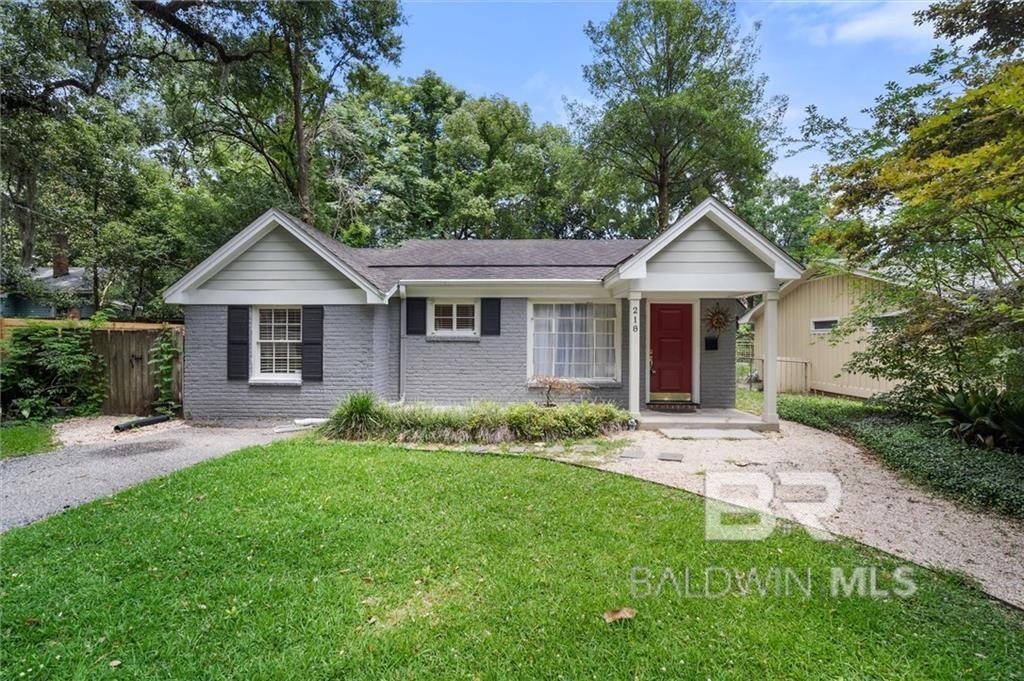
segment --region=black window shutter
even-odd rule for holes
[[[303,306],[302,311],[302,381],[323,381],[323,326],[324,310],[322,306]]]
[[[227,379],[232,380],[247,380],[249,376],[250,353],[249,342],[250,321],[249,317],[250,309],[246,306],[229,306],[227,313]]]
[[[481,298],[481,335],[486,336],[493,336],[500,335],[501,298]]]
[[[426,335],[426,298],[406,298],[406,335]]]

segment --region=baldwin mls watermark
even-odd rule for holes
[[[912,566],[902,565],[890,570],[877,566],[832,566],[825,570],[779,566],[742,568],[719,566],[673,568],[668,566],[657,568],[634,566],[630,572],[630,593],[633,598],[676,598],[713,599],[727,596],[769,598],[810,598],[817,594],[825,594],[832,598],[868,598],[879,599],[912,597],[917,591]]]
[[[778,481],[766,473],[758,471],[714,470],[705,472],[704,484],[705,508],[705,539],[712,541],[756,541],[765,539],[774,532],[781,516],[797,523],[816,539],[829,540],[834,537],[826,526],[826,521],[839,509],[842,492],[840,479],[830,472],[786,470],[774,472]]]

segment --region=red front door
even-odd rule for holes
[[[692,400],[692,356],[693,312],[691,304],[651,304],[650,355],[650,390],[652,400]]]

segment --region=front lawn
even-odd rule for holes
[[[32,422],[25,422],[0,426],[0,458],[19,456],[48,451],[56,447],[52,426],[46,423]]]
[[[781,418],[852,438],[886,464],[914,481],[954,498],[1024,519],[1024,457],[997,449],[986,449],[966,444],[948,437],[926,419],[901,416],[861,401],[817,396],[778,395],[778,411]],[[762,393],[738,388],[737,408],[760,414]]]
[[[995,603],[952,577],[915,568],[916,594],[907,598],[831,597],[830,568],[875,567],[887,574],[901,563],[856,543],[815,541],[799,530],[758,542],[708,542],[703,539],[703,504],[693,495],[637,480],[540,459],[401,450],[380,445],[322,444],[306,438],[250,449],[199,465],[2,536],[2,678],[587,678],[1012,678],[1024,668],[1024,630],[1021,613]],[[802,576],[811,571],[811,592],[743,594],[716,578],[718,597],[701,596],[705,568],[742,571],[787,568]],[[630,593],[633,568],[661,575],[670,567],[682,590],[686,568],[693,573],[689,597],[666,585],[661,595]],[[600,615],[623,605],[637,609],[635,620],[606,625]]]

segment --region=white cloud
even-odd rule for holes
[[[535,120],[548,121],[564,125],[569,124],[569,117],[565,101],[591,101],[590,97],[565,83],[556,81],[547,72],[541,71],[533,74],[523,83],[523,89],[533,95],[529,97],[532,114]]]
[[[788,2],[772,4],[771,14],[783,14],[790,24],[792,33],[813,45],[819,47],[840,44],[863,44],[875,42],[884,42],[917,50],[934,42],[930,25],[915,25],[913,13],[928,6],[926,0],[890,0],[882,2]]]
[[[862,43],[880,40],[922,42],[929,42],[933,40],[931,28],[927,25],[916,25],[913,13],[925,7],[926,3],[891,1],[882,4],[836,25],[833,32],[833,36],[836,42],[847,43]]]

